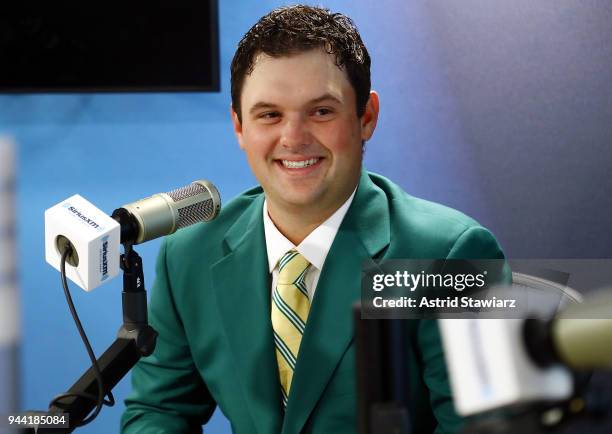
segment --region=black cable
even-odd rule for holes
[[[95,356],[77,313],[72,300],[68,285],[65,269],[67,258],[72,252],[72,248],[69,244],[62,254],[60,266],[61,280],[67,302],[73,318],[91,361],[96,378],[98,387],[98,391],[97,396],[86,393],[66,393],[58,395],[50,402],[49,407],[58,406],[61,408],[59,401],[65,398],[79,396],[96,402],[96,407],[93,413],[87,418],[82,421],[78,426],[83,426],[94,420],[98,415],[103,405],[113,406],[115,401],[111,391],[107,392],[108,400],[104,400],[104,387],[102,375]]]

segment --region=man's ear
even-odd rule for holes
[[[234,132],[238,141],[239,145],[241,149],[245,149],[244,148],[242,129],[242,125],[240,120],[239,119],[238,115],[234,109],[233,105],[230,105],[230,115],[231,115]]]
[[[361,122],[361,137],[364,142],[370,139],[376,127],[378,118],[379,110],[379,98],[377,92],[371,90],[368,101],[366,104],[365,110],[360,120]]]

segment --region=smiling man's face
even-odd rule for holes
[[[364,114],[360,119],[357,115],[355,93],[344,71],[337,67],[333,56],[318,48],[297,54],[276,58],[263,54],[257,55],[252,73],[245,77],[241,94],[242,120],[232,111],[234,127],[241,148],[245,151],[250,167],[264,190],[271,215],[276,211],[313,213],[325,219],[346,201],[359,182],[362,160],[362,142],[370,138],[375,128],[378,111],[378,96],[372,92]]]

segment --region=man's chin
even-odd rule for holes
[[[320,206],[322,201],[319,194],[315,192],[306,192],[302,191],[298,192],[292,192],[284,191],[277,199],[278,204],[287,209],[301,209],[307,212],[311,212]]]
[[[311,197],[299,196],[294,196],[289,198],[285,198],[284,202],[288,207],[297,208],[303,208],[304,210],[316,208],[319,202],[315,199]]]

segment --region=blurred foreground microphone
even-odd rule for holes
[[[110,217],[79,195],[75,195],[45,211],[45,243],[46,261],[59,271],[61,255],[68,245],[72,245],[73,253],[67,257],[68,266],[66,272],[68,278],[88,292],[119,274],[119,244],[137,244],[173,233],[177,230],[202,221],[209,221],[217,216],[221,205],[218,190],[208,181],[198,180],[187,186],[165,193],[160,193],[116,209]]]
[[[579,304],[571,305],[551,319],[545,320],[534,318],[526,320],[523,329],[523,336],[528,353],[538,366],[544,368],[557,364],[562,364],[575,370],[612,369],[612,291],[602,291]]]
[[[573,372],[612,368],[612,291],[607,290],[591,296],[579,304],[571,304],[545,320],[536,316],[525,319],[440,319],[439,323],[456,409],[461,416],[468,416],[503,408],[524,406],[539,402],[559,402],[570,398],[574,392]]]

